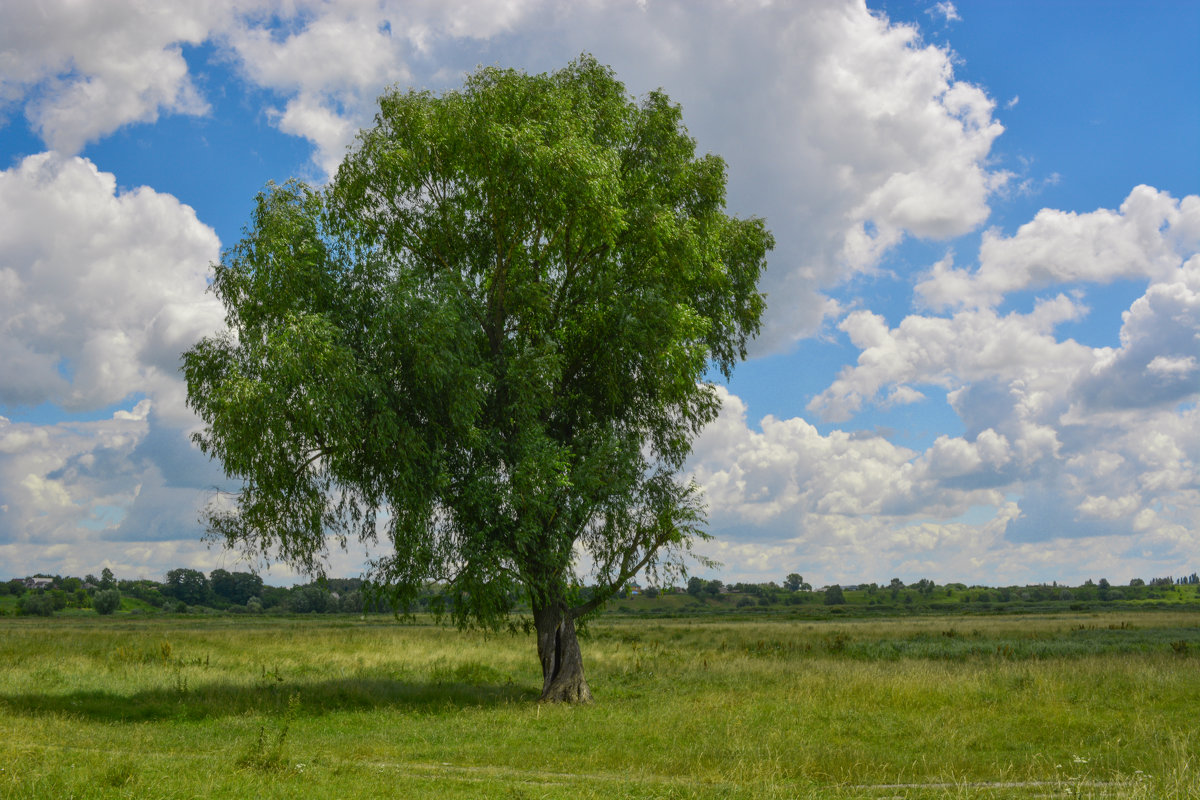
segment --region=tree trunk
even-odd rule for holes
[[[589,703],[592,699],[591,693],[584,677],[581,654],[572,617],[563,606],[556,605],[543,608],[534,608],[534,618],[537,634],[537,646],[543,674],[543,688],[539,702]]]

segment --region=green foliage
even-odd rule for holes
[[[197,570],[184,568],[178,568],[169,571],[161,590],[162,594],[186,605],[196,605],[207,604],[211,597],[211,590],[208,579],[203,573]]]
[[[52,597],[42,591],[34,591],[23,594],[17,601],[18,614],[32,616],[53,616],[55,605]]]
[[[290,601],[290,610],[296,613],[322,613],[330,609],[330,605],[337,603],[331,598],[330,593],[314,586],[296,588],[291,592]]]
[[[828,606],[839,605],[844,605],[846,601],[841,585],[834,584],[826,588],[824,595],[824,604]]]
[[[209,576],[209,581],[213,595],[228,603],[241,605],[245,605],[250,598],[262,595],[263,582],[260,576],[251,573],[239,572],[229,572],[223,569],[214,569]]]
[[[135,598],[155,608],[161,608],[167,604],[168,599],[160,590],[160,584],[147,580],[128,581],[124,580],[119,582],[118,586],[124,597]]]
[[[380,111],[324,191],[294,181],[261,193],[247,235],[216,265],[212,289],[225,306],[230,332],[198,343],[184,356],[189,402],[206,423],[195,442],[244,485],[238,497],[208,507],[209,530],[219,539],[256,557],[275,557],[318,575],[329,534],[341,545],[353,537],[388,545],[370,576],[401,610],[415,608],[428,584],[439,583],[455,620],[497,626],[523,591],[532,605],[581,615],[597,608],[636,575],[676,574],[704,520],[696,486],[679,477],[694,436],[718,414],[718,394],[705,377],[713,368],[728,376],[760,324],[764,301],[756,286],[773,240],[760,219],[738,220],[725,215],[725,164],[716,155],[697,156],[678,107],[659,91],[635,102],[607,68],[586,57],[543,76],[486,67],[471,75],[461,91],[389,91],[380,100]],[[574,600],[574,562],[581,551],[594,566],[590,600]]]
[[[97,591],[92,600],[93,607],[100,615],[108,615],[113,613],[121,607],[121,594],[119,590],[115,589]]]
[[[60,588],[54,588],[47,592],[54,610],[58,611],[67,608],[69,601],[67,593]]]

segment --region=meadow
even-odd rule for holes
[[[209,615],[0,617],[0,798],[478,798],[921,798],[1002,797],[1200,798],[1200,612],[1186,608],[997,616],[934,615],[877,619],[710,617],[659,619],[612,613],[593,622],[582,647],[595,704],[581,707],[538,705],[539,674],[531,635],[464,631],[386,617]]]

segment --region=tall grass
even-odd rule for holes
[[[540,679],[531,639],[353,618],[0,619],[0,798],[253,796],[258,797],[817,797],[1200,797],[1195,711],[1200,690],[1200,616],[1186,611],[969,620],[950,618],[790,623],[604,618],[593,625],[583,655],[597,703],[587,707],[537,706]]]

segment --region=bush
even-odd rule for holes
[[[121,594],[119,590],[115,589],[97,591],[92,600],[93,607],[100,615],[110,615],[120,608],[121,604]]]
[[[18,599],[18,613],[22,615],[52,616],[54,611],[54,605],[51,597],[43,593],[26,593]]]
[[[57,588],[49,590],[48,594],[54,610],[64,610],[68,605],[68,597],[66,592]]]

